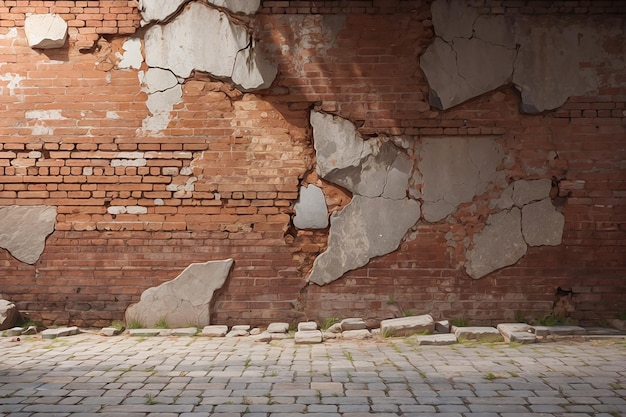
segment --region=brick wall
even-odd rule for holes
[[[561,108],[538,115],[520,115],[514,89],[504,87],[444,112],[428,106],[428,87],[419,68],[419,57],[434,38],[428,3],[412,1],[264,1],[256,23],[257,35],[265,45],[279,45],[273,55],[279,65],[279,78],[269,90],[256,94],[242,94],[225,84],[198,73],[183,84],[183,101],[175,106],[171,123],[161,135],[147,136],[139,130],[148,113],[136,70],[115,68],[124,40],[138,28],[138,12],[130,1],[4,1],[0,11],[0,205],[57,205],[57,225],[40,260],[33,266],[21,263],[0,249],[0,292],[37,320],[99,327],[122,317],[125,308],[147,288],[172,279],[190,263],[233,257],[236,263],[230,279],[218,295],[213,314],[214,322],[229,324],[355,316],[378,317],[427,312],[439,317],[467,317],[475,323],[551,314],[558,287],[575,292],[573,318],[588,321],[610,318],[625,309],[625,151],[626,89],[605,85],[594,95],[570,98]],[[324,287],[306,286],[306,275],[316,254],[325,248],[328,231],[297,231],[290,225],[300,181],[310,179],[314,161],[307,111],[315,104],[357,122],[363,135],[398,134],[418,141],[421,136],[501,135],[505,150],[520,162],[511,169],[511,179],[526,178],[534,168],[541,168],[559,187],[558,202],[567,220],[561,246],[532,248],[520,262],[476,281],[466,276],[461,267],[463,253],[447,244],[450,234],[459,239],[482,220],[479,211],[459,210],[455,215],[461,225],[420,223],[415,238],[403,244],[397,252],[384,256]],[[25,12],[59,13],[70,23],[70,41],[65,48],[44,53],[28,48],[22,27]],[[479,1],[486,13],[609,13],[620,12],[620,2],[561,2]],[[346,196],[328,184],[326,190],[338,208],[345,203]],[[624,84],[623,75],[606,68],[607,77]],[[142,207],[140,211],[119,211],[118,207]],[[304,35],[293,27],[312,28]]]

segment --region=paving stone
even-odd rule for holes
[[[422,335],[416,336],[416,341],[418,345],[448,345],[457,343],[457,339],[455,335],[450,333],[446,333],[448,334],[444,334]]]
[[[250,335],[250,339],[255,341],[258,342],[264,342],[266,343],[271,341],[272,339],[272,334],[266,331],[258,334],[252,335]]]
[[[122,331],[122,329],[120,329],[113,327],[105,327],[100,330],[99,334],[105,336],[112,336],[119,335]]]
[[[341,321],[340,324],[342,331],[356,330],[367,329],[367,327],[365,321],[361,318],[346,318]]]
[[[198,333],[198,329],[195,327],[187,327],[185,328],[178,328],[172,329],[171,335],[174,336],[194,336]]]
[[[435,325],[434,321],[430,315],[421,315],[419,316],[412,316],[385,320],[381,321],[380,329],[382,334],[387,337],[390,336],[394,337],[401,336],[405,336],[418,333],[431,333],[434,331]]]
[[[158,336],[162,334],[163,329],[129,329],[128,332],[130,336],[143,337],[149,337]]]
[[[523,323],[502,323],[498,324],[497,328],[503,337],[505,342],[532,343],[536,342],[536,337],[534,333],[532,333],[532,328],[530,325]]]
[[[295,333],[294,340],[295,344],[316,344],[322,342],[322,332],[318,330],[302,330]]]
[[[75,335],[80,332],[79,328],[75,326],[70,327],[63,327],[51,329],[45,329],[41,334],[43,339],[53,339],[59,337],[63,337]]]
[[[230,338],[235,337],[244,337],[249,335],[249,331],[242,328],[238,329],[234,328],[238,326],[233,326],[230,331],[226,334],[226,337]]]
[[[587,333],[583,327],[576,326],[560,325],[556,325],[554,326],[532,326],[533,331],[537,337],[543,337],[556,335],[557,336],[562,336],[583,335]]]
[[[342,332],[342,338],[345,339],[361,340],[370,338],[373,336],[372,335],[369,330],[365,329],[360,329],[358,330],[354,329],[356,330],[347,330]]]
[[[289,323],[283,322],[274,322],[276,323],[271,323],[268,325],[267,332],[272,333],[285,333],[288,331],[289,327]]]
[[[298,331],[309,331],[318,330],[318,326],[316,322],[310,321],[308,322],[302,322],[298,323]]]
[[[484,342],[492,342],[503,341],[503,337],[497,329],[492,327],[454,327],[454,333],[458,340],[472,340]]]
[[[224,325],[209,325],[204,327],[201,333],[201,336],[214,337],[222,337],[226,335],[228,331],[228,326]]]

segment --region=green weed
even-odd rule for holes
[[[154,324],[154,328],[161,329],[168,329],[169,327],[169,326],[165,318],[164,317],[160,319]]]
[[[456,327],[465,327],[469,326],[469,321],[464,317],[457,317],[450,320],[450,324]]]
[[[320,327],[321,327],[322,330],[326,330],[330,328],[333,325],[341,321],[340,320],[340,319],[336,317],[328,317],[323,320]]]

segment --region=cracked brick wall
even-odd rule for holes
[[[429,1],[263,1],[254,23],[255,39],[267,47],[279,70],[272,87],[257,93],[242,93],[228,83],[197,72],[181,83],[182,99],[173,105],[167,127],[157,134],[141,134],[142,123],[150,114],[138,75],[142,68],[118,68],[126,40],[143,35],[134,1],[4,1],[0,11],[0,206],[48,205],[57,207],[57,223],[40,258],[33,266],[21,263],[4,250],[0,250],[0,292],[36,319],[58,324],[103,325],[123,317],[123,312],[146,289],[171,279],[192,262],[234,258],[233,273],[217,296],[211,320],[226,324],[356,316],[385,318],[410,311],[442,317],[466,317],[476,324],[514,319],[515,313],[535,317],[552,314],[558,287],[572,291],[573,319],[590,321],[611,317],[625,308],[625,153],[626,87],[622,69],[598,68],[604,78],[595,92],[570,98],[559,108],[533,115],[519,113],[518,92],[506,85],[447,110],[438,110],[428,105],[429,87],[420,66],[420,58],[434,40]],[[375,258],[326,286],[308,285],[306,278],[316,257],[327,247],[328,230],[297,230],[291,223],[300,184],[320,183],[331,211],[342,209],[352,196],[343,189],[320,180],[313,170],[316,163],[308,111],[314,107],[352,121],[364,138],[392,135],[405,137],[413,150],[424,137],[496,137],[510,161],[507,181],[548,177],[555,183],[553,201],[566,218],[561,245],[529,248],[521,261],[474,281],[465,273],[465,239],[479,233],[491,211],[489,192],[459,206],[445,222],[418,222],[396,252]],[[597,17],[625,17],[620,2],[575,2],[473,1],[482,13]],[[22,27],[25,13],[59,13],[70,25],[67,47],[43,52],[28,48]]]

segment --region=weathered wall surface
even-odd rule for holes
[[[158,1],[82,1],[4,1],[0,14],[0,206],[45,206],[56,210],[56,222],[41,254],[23,262],[4,249],[0,251],[0,292],[36,318],[59,323],[101,325],[123,317],[124,310],[146,290],[173,279],[190,264],[233,258],[231,275],[213,298],[211,321],[225,324],[349,316],[385,318],[411,311],[483,322],[551,314],[561,289],[573,292],[571,317],[583,320],[610,318],[625,309],[626,88],[624,26],[626,12],[619,2],[470,2],[370,1],[261,1],[259,11],[228,11],[230,2],[179,2],[167,12]],[[23,24],[28,13],[56,13],[68,23],[68,38],[62,48],[40,50],[29,47]],[[194,14],[216,22],[216,34],[229,33],[223,43],[205,40],[212,27],[194,26]],[[558,18],[565,29],[560,39],[545,16]],[[304,192],[321,188],[326,202]],[[533,49],[543,46],[563,52],[555,55]],[[334,213],[326,229],[323,210]],[[21,239],[11,226],[10,241]],[[512,55],[510,66],[500,55]]]

